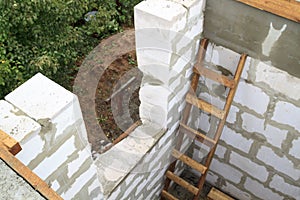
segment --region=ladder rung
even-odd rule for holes
[[[162,191],[161,195],[165,198],[169,200],[179,200],[179,199],[175,197],[171,194],[166,191],[167,190],[162,190]]]
[[[180,131],[182,131],[186,133],[190,133],[196,136],[196,139],[202,143],[210,147],[212,147],[218,143],[214,140],[201,133],[200,132],[193,129],[182,123],[180,123]]]
[[[172,156],[181,161],[187,165],[195,169],[201,173],[202,174],[204,174],[208,168],[194,160],[178,151],[174,149],[172,151]]]
[[[177,176],[173,173],[171,171],[167,171],[166,176],[173,181],[179,185],[183,187],[195,195],[197,195],[197,194],[199,190],[198,188],[192,185],[183,179]]]
[[[187,102],[196,106],[200,109],[217,117],[222,120],[225,115],[225,112],[212,105],[201,99],[200,99],[195,96],[188,93],[186,97],[186,100]]]
[[[208,195],[207,196],[208,199],[211,200],[235,200],[229,196],[225,194],[213,187],[210,191]]]
[[[228,78],[228,77],[211,70],[206,68],[207,67],[199,66],[195,66],[193,69],[194,73],[196,73],[200,75],[208,78],[215,81],[220,83],[225,86],[230,88],[234,88],[236,85],[236,84],[235,80]]]

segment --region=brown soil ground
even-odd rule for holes
[[[137,69],[136,55],[134,50],[120,57],[113,62],[104,72],[99,82],[96,95],[96,104],[97,120],[106,136],[112,141],[114,140],[128,128],[132,125],[132,121],[135,122],[139,120],[139,107],[140,103],[139,98],[139,88],[131,92],[130,83],[127,86],[128,80],[124,81],[120,80],[126,73],[130,71],[130,75],[134,78],[138,77],[137,71],[132,69]],[[121,126],[120,128],[116,121],[119,118],[124,118],[124,110],[128,105],[131,121],[124,119],[126,124]],[[119,86],[126,86],[121,90],[113,89]],[[125,104],[128,100],[129,105]],[[114,98],[111,96],[115,94]]]

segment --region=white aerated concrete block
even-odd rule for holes
[[[38,73],[11,93],[6,96],[5,99],[20,109],[25,113],[32,118],[36,120],[49,118],[53,118],[57,115],[64,109],[66,105],[72,102],[75,94],[73,94],[49,79],[44,77],[42,74]]]
[[[226,182],[225,186],[222,187],[222,190],[228,193],[236,198],[243,200],[252,200],[250,194],[245,192],[245,191],[239,189],[233,185],[227,182]]]
[[[294,166],[293,162],[289,160],[286,156],[279,156],[271,149],[267,147],[263,146],[259,149],[257,156],[257,158],[268,165],[273,167],[276,170],[285,174],[290,177],[296,181],[299,180],[300,176],[300,170]]]
[[[269,174],[267,170],[264,166],[259,165],[255,163],[251,160],[235,152],[232,152],[230,156],[230,160],[229,162],[241,170],[263,182],[265,182],[267,179]]]
[[[94,165],[91,165],[91,168],[85,171],[77,178],[76,178],[75,182],[71,185],[69,190],[61,195],[62,198],[65,199],[73,199],[74,197],[74,195],[76,195],[81,191],[83,186],[87,184],[87,182],[92,180],[93,179],[97,179],[96,174],[93,172],[96,170]],[[85,191],[85,193],[83,194],[85,198],[89,198],[89,196],[86,196],[86,194],[89,195],[91,194],[87,193],[89,191]],[[99,192],[98,190],[97,192]]]
[[[246,153],[248,153],[250,149],[253,142],[253,140],[245,138],[241,134],[237,133],[233,130],[225,126],[223,132],[221,136],[221,140],[225,142],[225,143],[230,145]]]
[[[40,132],[41,126],[36,122],[29,117],[20,110],[16,108],[11,104],[3,100],[0,100],[0,129],[11,136],[21,144],[21,146],[28,140],[35,136]]]
[[[241,79],[247,80],[249,76],[249,72],[251,67],[252,67],[253,58],[252,58],[248,56],[245,63],[244,68],[241,75]]]
[[[166,127],[167,123],[167,117],[169,106],[168,104],[169,98],[172,94],[172,91],[165,87],[161,86],[146,85],[140,88],[140,98],[141,102],[140,109],[140,116],[142,120],[143,121],[154,122],[152,123],[158,124],[162,127]]]
[[[235,96],[234,99],[235,102],[240,104],[243,106],[245,106],[250,109],[253,110],[259,114],[263,115],[267,110],[270,98],[270,97],[259,88],[245,82],[246,81],[241,80],[238,86],[238,88]]]
[[[265,129],[264,128],[264,121],[266,120],[257,117],[253,115],[246,113],[244,113],[240,116],[242,116],[242,120],[243,120],[242,124],[242,128],[249,132],[252,132],[263,133]]]
[[[210,171],[208,171],[206,179],[206,181],[213,185],[216,185],[218,180],[219,176],[214,173]],[[195,170],[197,174],[198,172],[199,174],[199,172]]]
[[[175,31],[179,31],[185,27],[186,21],[187,10],[180,4],[169,1],[143,1],[137,5],[134,10],[135,12],[135,29],[157,28],[161,29]]]
[[[267,125],[266,129],[263,133],[263,134],[266,138],[268,142],[269,143],[274,146],[280,148],[284,140],[286,139],[288,131],[286,130],[282,130],[273,126],[269,125]]]
[[[241,55],[231,50],[221,46],[214,46],[213,49],[212,55],[211,62],[215,64],[223,67],[230,71],[233,75],[234,74],[239,61],[240,56]]]
[[[254,180],[248,177],[247,176],[245,183],[245,189],[253,194],[257,197],[266,200],[280,200],[284,199],[283,197],[278,194],[273,192],[271,189],[267,188],[257,181]]]
[[[211,167],[210,165],[210,170],[219,174],[225,178],[226,179],[231,181],[235,183],[239,183],[240,182],[243,175],[240,171],[227,164],[221,162],[215,159],[212,162]]]
[[[256,68],[256,77],[255,81],[259,83],[264,83],[277,92],[281,93],[286,96],[297,101],[298,100],[300,100],[300,79],[296,77],[290,75],[286,72],[274,67],[260,61]]]
[[[78,170],[79,172],[80,167],[82,163],[88,161],[90,158],[90,154],[87,149],[85,149],[79,152],[78,153],[78,158],[77,158],[71,162],[68,163],[68,171],[67,175],[68,177],[72,177]]]
[[[190,24],[189,27],[187,34],[186,32],[186,37],[192,40],[195,39],[200,39],[201,33],[203,32],[203,28],[204,18],[203,16],[199,18],[196,18],[193,22],[193,24]]]
[[[76,151],[75,142],[75,137],[73,136],[67,141],[55,152],[47,158],[43,159],[36,168],[33,169],[33,173],[34,172],[40,176],[43,180],[46,180],[53,172],[57,170],[57,167],[66,162],[69,156],[75,151]]]
[[[292,144],[293,145],[292,148],[291,148],[289,153],[293,156],[299,159],[300,159],[300,153],[299,149],[300,145],[300,138],[297,138],[299,139],[293,141]]]
[[[239,112],[239,108],[236,108],[238,107],[232,105],[230,108],[229,113],[226,120],[229,124],[230,123],[234,124],[236,122],[237,118],[237,113]]]
[[[38,73],[11,93],[4,98],[21,111],[14,113],[18,115],[25,115],[31,118],[28,122],[32,121],[31,125],[37,124],[35,129],[35,135],[33,130],[20,138],[23,150],[16,156],[40,177],[48,183],[53,184],[58,194],[70,199],[78,195],[87,194],[88,182],[93,183],[88,179],[81,180],[84,174],[89,174],[89,177],[96,177],[97,171],[95,167],[92,163],[91,150],[89,145],[80,107],[77,97],[73,94],[41,74]],[[61,177],[57,174],[63,174],[64,180],[64,184],[61,185]],[[76,156],[78,152],[84,152],[84,155],[79,156],[76,161]],[[96,195],[101,192],[94,190],[93,195]],[[22,127],[18,127],[18,130],[22,131]]]
[[[227,150],[227,148],[219,144],[218,143],[217,148],[215,154],[216,155],[221,159],[224,159],[225,158],[225,154]]]
[[[296,187],[296,185],[287,183],[283,178],[278,175],[274,175],[271,182],[270,183],[270,187],[276,189],[278,191],[282,192],[282,193],[290,195],[292,198],[299,199],[300,195],[300,188],[299,183]]]
[[[273,120],[279,123],[288,125],[296,129],[296,130],[300,130],[300,107],[298,107],[293,104],[287,102],[279,101],[280,102],[276,103],[274,114],[272,118],[272,120]]]
[[[27,166],[29,166],[30,162],[34,160],[37,156],[43,153],[45,142],[39,135],[36,135],[31,138],[21,145],[22,149],[16,156],[19,160],[20,160]]]

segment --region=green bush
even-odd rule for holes
[[[38,72],[42,73],[68,89],[72,88],[71,81],[78,68],[78,64],[90,50],[99,43],[99,40],[121,30],[123,25],[132,25],[133,6],[141,0],[131,1],[127,0],[122,1],[102,0],[17,0],[4,0],[0,2],[0,99]],[[97,11],[97,14],[88,21],[83,20],[89,11]]]

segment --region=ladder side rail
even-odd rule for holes
[[[200,42],[200,43],[197,56],[196,59],[196,64],[202,64],[206,54],[206,50],[208,45],[209,40],[205,38],[203,38]],[[182,121],[185,125],[188,121],[189,113],[190,113],[192,106],[191,104],[186,103],[185,110],[184,108]],[[193,73],[192,79],[191,82],[191,88],[194,92],[197,89],[200,76],[199,74]],[[180,148],[183,138],[183,134],[180,134],[178,131],[177,136],[178,137],[177,141],[175,149],[176,149]],[[175,171],[176,163],[177,160],[175,158],[175,161],[171,163],[167,170],[168,171],[174,172]],[[169,186],[171,182],[171,180],[170,179],[166,177],[164,189],[166,191],[168,191]]]
[[[215,135],[214,140],[217,141],[219,140],[223,130],[224,124],[225,126],[226,119],[228,115],[234,96],[236,92],[239,81],[244,67],[247,56],[246,54],[242,54],[235,74],[234,79],[236,82],[237,83],[235,87],[231,89],[228,95],[225,106],[224,107],[225,112],[225,116],[224,118],[220,120],[217,131]],[[199,190],[198,194],[194,196],[194,200],[196,200],[198,199],[200,195],[200,191],[201,191],[205,182],[206,177],[209,170],[207,170],[201,177],[197,186],[198,186]],[[211,150],[208,155],[206,160],[205,165],[208,169],[210,165],[213,157],[215,153],[217,145],[215,145]]]

